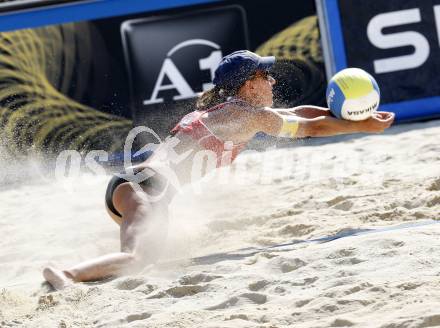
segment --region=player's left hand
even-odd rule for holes
[[[372,116],[377,119],[392,124],[394,120],[395,116],[396,115],[392,112],[378,111],[376,112],[374,112]]]
[[[372,133],[380,133],[384,131],[386,129],[390,127],[394,120],[395,114],[391,112],[375,112],[369,119],[362,121],[358,122],[362,125],[363,129],[362,128],[363,132]]]

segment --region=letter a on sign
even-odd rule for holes
[[[157,103],[161,103],[165,100],[162,98],[157,98],[159,92],[161,91],[175,89],[178,91],[179,95],[172,98],[175,100],[180,100],[190,98],[195,96],[194,92],[170,58],[166,58],[162,66],[157,80],[156,81],[152,95],[150,99],[142,101],[144,105],[148,105]],[[171,82],[170,84],[163,84],[164,77],[167,76]]]

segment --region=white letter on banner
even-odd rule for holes
[[[375,60],[374,65],[375,73],[384,73],[414,68],[418,67],[425,63],[430,53],[430,48],[427,39],[420,33],[412,31],[389,34],[383,34],[382,30],[387,27],[395,26],[420,22],[421,20],[420,9],[409,9],[389,13],[379,14],[371,19],[367,27],[367,34],[370,41],[374,46],[383,49],[387,49],[412,45],[415,49],[413,54],[384,59]]]
[[[439,43],[440,46],[440,5],[437,5],[433,7],[434,9],[435,23],[436,21],[437,36]]]
[[[147,105],[164,102],[164,98],[157,98],[159,92],[165,90],[176,89],[180,95],[173,97],[174,100],[178,100],[190,98],[195,97],[196,95],[184,78],[180,72],[171,60],[170,58],[166,58],[164,61],[154,88],[151,98],[143,101],[143,105]],[[172,84],[162,84],[166,74]]]
[[[199,66],[201,70],[204,70],[209,69],[210,71],[211,80],[213,80],[215,71],[222,58],[222,52],[218,50],[212,52],[209,57],[204,58],[199,60]],[[215,86],[211,83],[204,83],[203,86],[203,91],[207,91]]]

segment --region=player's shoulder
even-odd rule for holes
[[[237,110],[241,110],[242,113],[246,113],[259,114],[263,113],[263,114],[268,112],[272,109],[268,107],[261,107],[255,106],[244,100],[242,100],[237,98],[233,98],[224,103],[224,107],[239,109]]]
[[[237,108],[245,110],[252,110],[254,107],[250,104],[244,100],[237,98],[229,98],[229,99],[221,105],[224,107],[233,108]]]

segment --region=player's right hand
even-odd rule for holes
[[[364,121],[363,120],[365,131],[365,132],[372,133],[380,133],[384,131],[386,129],[390,127],[394,120],[395,116],[395,114],[391,112],[386,112],[380,111],[382,112],[377,112],[373,113],[372,117]]]

